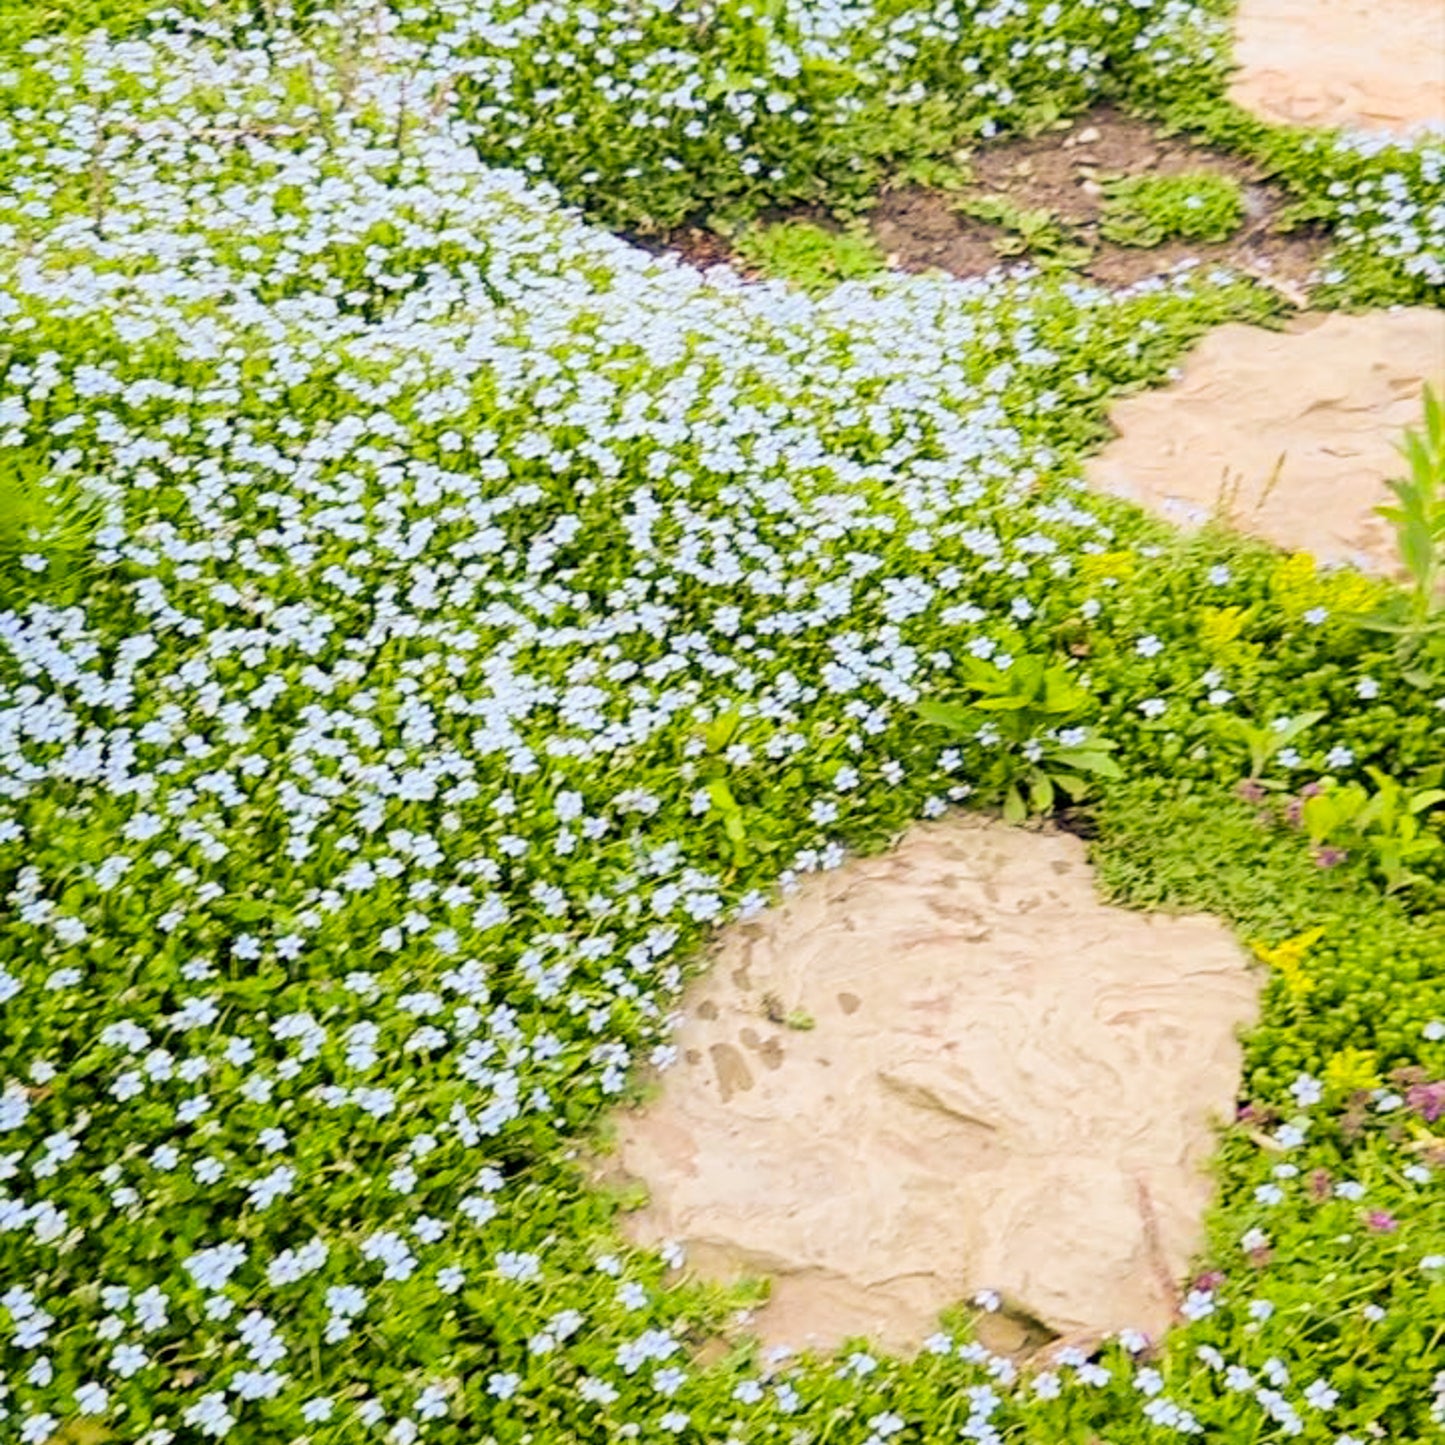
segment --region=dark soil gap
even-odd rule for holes
[[[1171,272],[1182,263],[1225,266],[1250,274],[1300,306],[1327,241],[1317,226],[1281,231],[1276,226],[1290,202],[1287,193],[1248,159],[1199,146],[1180,134],[1167,136],[1151,125],[1111,107],[1099,107],[1043,134],[980,146],[968,158],[973,180],[964,194],[910,183],[886,188],[877,196],[866,222],[890,269],[906,272],[940,271],[961,278],[981,276],[996,268],[1027,262],[1041,267],[1062,266],[1103,285],[1122,288]],[[1105,182],[1119,176],[1169,175],[1192,170],[1212,170],[1241,183],[1246,217],[1232,238],[1214,243],[1172,241],[1150,248],[1120,245],[1102,238],[1098,230]],[[1077,254],[1070,261],[1020,248],[1011,232],[960,213],[956,204],[961,195],[1004,197],[1022,210],[1049,211]],[[755,274],[720,234],[689,226],[658,240],[637,242],[656,252],[671,252],[701,269],[725,262],[744,275]],[[827,216],[812,208],[796,217],[830,226]]]

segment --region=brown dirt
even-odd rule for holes
[[[720,265],[726,265],[745,280],[765,279],[741,259],[723,237],[704,227],[689,226],[676,229],[660,237],[624,233],[623,239],[653,255],[672,255],[701,271]]]
[[[1167,137],[1109,107],[1102,107],[1042,136],[981,146],[971,158],[976,194],[1002,194],[1024,209],[1048,209],[1093,256],[1079,272],[1105,286],[1122,289],[1190,262],[1231,266],[1271,286],[1296,305],[1305,305],[1309,280],[1327,244],[1316,230],[1280,234],[1271,229],[1287,199],[1247,161],[1200,148],[1181,137]],[[1246,218],[1238,235],[1221,244],[1169,243],[1153,248],[1124,247],[1099,239],[1100,179],[1126,174],[1167,174],[1206,167],[1239,179],[1245,188]],[[1000,254],[999,245],[1008,246],[1007,230],[958,214],[953,194],[916,185],[883,190],[868,218],[870,229],[892,268],[915,272],[939,270],[963,279],[1048,258]],[[656,254],[672,254],[702,270],[723,263],[748,280],[762,277],[736,255],[725,239],[701,227],[684,227],[661,238],[628,238]],[[835,224],[816,207],[787,213],[826,226]]]
[[[1272,228],[1286,198],[1247,161],[1201,148],[1180,137],[1163,137],[1144,123],[1105,106],[1080,117],[1065,130],[979,148],[970,159],[978,194],[1002,194],[1021,208],[1049,210],[1093,255],[1081,273],[1111,287],[1124,287],[1163,273],[1188,260],[1233,266],[1278,287],[1298,304],[1325,243],[1320,234],[1275,232]],[[1191,169],[1210,169],[1239,180],[1245,188],[1246,219],[1238,235],[1221,244],[1170,243],[1154,248],[1123,247],[1100,239],[1101,180],[1121,175],[1172,174]],[[1007,233],[956,212],[952,194],[910,186],[884,195],[871,218],[875,236],[894,264],[906,270],[941,269],[960,277],[979,275],[1022,258],[1001,259],[994,247]]]
[[[704,228],[693,227],[676,232],[667,238],[667,249],[674,251],[690,264],[702,270],[718,265],[727,265],[742,276],[753,279],[755,274],[735,253],[724,238]]]
[[[884,193],[869,218],[871,232],[894,268],[912,271],[940,270],[958,277],[980,276],[1008,263],[994,248],[994,242],[1006,236],[1002,228],[960,217],[952,208],[948,194],[920,187],[909,187]]]
[[[653,1102],[616,1118],[617,1153],[598,1172],[647,1184],[648,1204],[623,1219],[637,1241],[681,1240],[691,1270],[705,1277],[767,1276],[772,1292],[751,1323],[763,1341],[829,1348],[856,1334],[905,1350],[930,1332],[941,1309],[991,1288],[1004,1306],[981,1325],[989,1348],[1026,1355],[1057,1335],[1081,1341],[1130,1325],[1157,1336],[1172,1320],[1212,1186],[1204,1168],[1214,1146],[1211,1118],[1232,1118],[1242,1063],[1235,1031],[1255,1014],[1257,982],[1241,950],[1217,919],[1143,914],[1104,904],[1097,897],[1081,840],[1054,829],[1027,830],[964,814],[911,830],[892,852],[809,878],[787,903],[723,933],[710,970],[683,998],[678,1058]],[[799,1010],[810,1028],[775,1022]]]

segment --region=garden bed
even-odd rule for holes
[[[938,1441],[1427,1441],[1445,1410],[1437,1367],[1445,1305],[1442,743],[1445,691],[1429,486],[1445,443],[1425,426],[1400,500],[1409,586],[1338,570],[1215,526],[1184,534],[1083,480],[1119,397],[1165,383],[1198,341],[1228,323],[1278,324],[1294,304],[1276,288],[1212,264],[1113,289],[1064,269],[989,276],[742,277],[620,241],[750,226],[769,213],[857,216],[892,178],[947,191],[958,155],[1114,104],[1259,167],[1329,244],[1311,304],[1439,306],[1445,269],[1441,142],[1283,131],[1227,102],[1227,17],[1214,5],[867,11],[342,4],[0,4],[0,1201],[0,1437],[34,1445],[657,1442],[912,1445]],[[1127,1328],[1021,1365],[984,1299],[961,1296],[911,1354],[853,1337],[836,1350],[780,1351],[746,1328],[765,1291],[689,1271],[685,1249],[628,1239],[629,1192],[596,1183],[618,1116],[676,1056],[673,1014],[721,933],[964,805],[1014,825],[1056,812],[1079,833],[1110,905],[1213,915],[1264,981],[1200,1249],[1175,1284],[1181,1318],[1161,1341]]]

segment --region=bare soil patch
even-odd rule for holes
[[[1001,196],[1022,209],[1050,211],[1070,244],[1084,253],[1068,263],[1081,274],[1111,288],[1124,288],[1190,263],[1227,265],[1274,287],[1296,305],[1306,304],[1308,283],[1327,244],[1319,230],[1277,231],[1276,224],[1288,198],[1249,162],[1194,145],[1184,137],[1163,137],[1147,124],[1106,106],[1077,117],[1068,127],[1026,139],[1006,140],[977,147],[969,163],[975,180],[964,194],[911,185],[883,189],[867,219],[870,230],[892,268],[912,272],[941,271],[960,278],[979,277],[1001,267],[1055,264],[1059,258],[1045,250],[1020,249],[1008,229],[962,214],[956,206],[962,195]],[[1236,235],[1220,243],[1171,242],[1152,248],[1122,246],[1101,238],[1099,228],[1105,180],[1128,175],[1166,175],[1207,168],[1242,183],[1247,216]],[[722,237],[704,228],[684,227],[662,238],[628,238],[656,254],[669,253],[701,269],[724,263],[751,280],[759,277]],[[815,207],[768,219],[803,219],[828,228],[836,224]]]
[[[1182,137],[1163,137],[1145,123],[1106,106],[1078,118],[1068,129],[979,148],[971,158],[975,194],[1002,195],[1021,208],[1051,211],[1072,240],[1090,251],[1081,273],[1112,287],[1124,287],[1169,271],[1186,261],[1231,266],[1274,284],[1298,302],[1326,244],[1318,232],[1281,233],[1274,228],[1288,198],[1247,161],[1199,147]],[[1151,248],[1121,246],[1103,239],[1098,232],[1105,180],[1120,176],[1169,175],[1192,170],[1212,170],[1242,183],[1247,217],[1235,237],[1220,243],[1174,242]],[[956,195],[915,186],[884,194],[871,218],[874,234],[894,264],[905,270],[941,269],[958,276],[982,275],[1002,262],[997,249],[1008,233],[958,212]],[[1046,265],[1048,256],[1032,256]]]
[[[725,238],[704,227],[682,227],[660,239],[652,238],[626,237],[633,243],[654,254],[672,254],[699,270],[706,270],[714,266],[725,265],[746,279],[762,279],[736,253]]]
[[[1007,235],[1003,228],[961,217],[952,207],[952,197],[944,192],[913,186],[883,194],[869,219],[871,231],[894,268],[912,271],[940,270],[959,277],[979,276],[1006,264],[994,246]]]

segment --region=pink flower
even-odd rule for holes
[[[1407,1090],[1406,1099],[1407,1106],[1416,1112],[1428,1123],[1433,1123],[1445,1113],[1445,1079],[1431,1083],[1415,1084]]]
[[[1297,796],[1289,799],[1285,811],[1286,819],[1291,826],[1298,827],[1302,824],[1304,802],[1310,798],[1318,795],[1324,790],[1319,782],[1313,782],[1304,785]]]
[[[1380,1210],[1373,1210],[1368,1213],[1365,1220],[1367,1227],[1371,1232],[1385,1234],[1394,1232],[1398,1228],[1398,1224],[1394,1217],[1386,1211]]]

